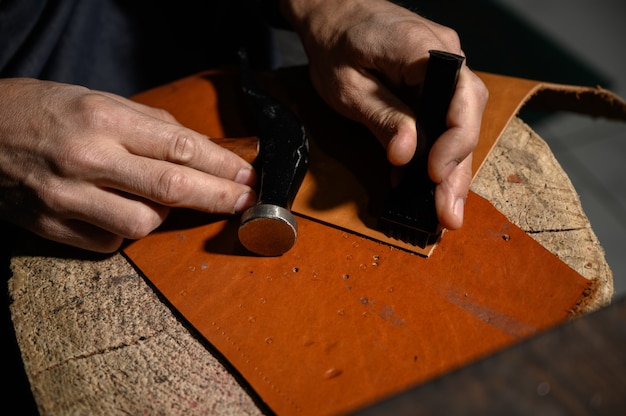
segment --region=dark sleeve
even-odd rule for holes
[[[251,60],[257,68],[269,69],[275,65],[275,48],[268,25],[263,17],[277,25],[286,25],[279,12],[277,0],[202,0],[135,0],[129,1],[103,0],[0,0],[0,78],[28,77],[82,85],[94,89],[108,91],[125,96],[213,67],[237,63],[236,50],[244,44],[251,52]]]
[[[62,11],[58,13],[52,13],[48,7],[45,0],[8,0],[0,2],[0,77],[21,76],[34,76],[39,74],[45,64],[47,57],[51,55],[64,22],[62,14],[65,8],[59,7]],[[42,35],[45,31],[46,37]]]
[[[249,0],[253,5],[266,22],[269,25],[276,28],[292,30],[292,27],[282,15],[280,12],[279,0]]]

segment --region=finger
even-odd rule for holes
[[[190,208],[211,213],[230,214],[239,213],[254,204],[256,200],[256,195],[250,186],[216,176],[188,167],[168,162],[111,150],[100,159],[91,162],[89,173],[83,178],[104,188],[109,188],[124,192],[141,197],[165,206]]]
[[[91,224],[75,220],[68,220],[61,222],[55,222],[53,227],[48,227],[49,232],[44,233],[38,232],[37,234],[47,239],[71,246],[95,252],[104,253],[111,253],[119,249],[124,241],[123,237],[102,229]]]
[[[205,136],[184,127],[172,124],[164,124],[155,136],[152,129],[156,129],[158,125],[143,126],[135,139],[126,145],[127,150],[133,154],[186,166],[218,177],[253,186],[256,178],[252,165],[236,154],[213,142]]]
[[[143,196],[158,203],[174,207],[185,207],[207,212],[229,214],[241,213],[247,208],[253,205],[256,200],[256,194],[249,186],[245,185],[182,166],[173,164],[159,163],[147,158],[140,158],[135,165],[143,168],[138,171],[118,171],[122,180],[129,175],[135,174],[138,182],[132,182],[126,191],[135,194]]]
[[[102,228],[98,225],[85,221],[78,220],[72,217],[66,218],[61,218],[54,212],[39,209],[35,212],[25,212],[17,223],[35,234],[47,239],[72,246],[91,251],[106,253],[110,253],[118,249],[124,240],[124,237],[118,233],[112,232]],[[115,215],[109,215],[110,218]]]
[[[444,181],[449,173],[472,152],[478,142],[483,112],[488,98],[488,91],[480,79],[465,66],[463,65],[459,78],[456,90],[450,105],[447,117],[447,131],[434,142],[429,157],[429,173],[435,184]]]
[[[472,178],[471,166],[472,162],[472,155],[470,154],[467,158],[460,162],[449,174],[442,182],[437,185],[435,193],[435,198],[436,208],[439,220],[442,226],[448,229],[453,230],[459,229],[463,225],[465,203]]]
[[[155,113],[167,119],[167,113],[160,114],[158,110],[117,97],[110,100],[103,93],[103,101],[93,104],[102,109],[97,113],[104,118],[98,121],[118,136],[118,143],[129,152],[137,155],[187,166],[219,177],[251,185],[255,182],[254,170],[250,164],[232,152],[212,142],[205,136],[174,122],[165,122],[160,118],[145,114],[143,110]],[[124,107],[120,107],[120,103],[124,103]],[[115,114],[114,118],[109,114]]]
[[[125,238],[136,239],[146,236],[161,224],[169,213],[170,208],[139,197],[123,193],[110,189],[104,189],[82,182],[69,184],[65,183],[52,187],[51,191],[44,191],[43,197],[47,202],[47,209],[43,208],[43,219],[38,221],[38,227],[44,230],[56,219],[67,221],[72,220],[87,224]]]
[[[373,75],[366,72],[359,72],[351,68],[346,67],[337,75],[340,93],[327,97],[336,110],[345,116],[366,126],[375,136],[387,151],[387,157],[392,164],[399,165],[406,164],[414,154],[416,147],[416,128],[414,115],[410,108]]]

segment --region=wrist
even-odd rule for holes
[[[310,15],[311,11],[315,9],[324,0],[278,0],[279,8],[281,13],[284,17],[292,26],[297,27],[301,26],[306,21]]]
[[[279,0],[280,11],[284,17],[298,34],[308,54],[316,49],[320,45],[330,46],[336,41],[335,36],[342,32],[340,27],[350,20],[351,12],[361,0]]]

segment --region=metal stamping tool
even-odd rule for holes
[[[406,172],[399,185],[391,190],[379,220],[378,228],[388,236],[423,248],[436,242],[441,235],[442,229],[439,223],[435,207],[435,186],[428,174],[428,156],[434,141],[447,130],[446,119],[449,106],[456,87],[458,76],[464,57],[443,51],[431,50],[417,115],[418,145],[415,155],[406,167]]]

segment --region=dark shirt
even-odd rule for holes
[[[250,54],[255,67],[271,67],[276,57],[272,56],[271,32],[250,0],[176,0],[1,0],[0,5],[0,78],[27,77],[77,84],[126,96],[195,72],[219,65],[236,63],[236,49],[243,45],[254,52]]]

